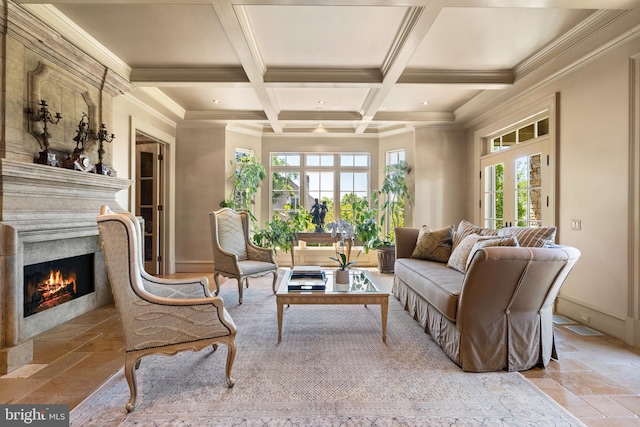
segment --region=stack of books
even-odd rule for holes
[[[318,266],[294,266],[291,275],[288,286],[288,291],[324,291],[326,288],[326,276],[324,271]]]

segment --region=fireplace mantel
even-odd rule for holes
[[[0,204],[2,208],[0,220],[0,278],[4,285],[0,294],[0,305],[3,309],[0,319],[0,372],[9,372],[32,360],[32,336],[107,303],[111,298],[100,248],[96,218],[102,205],[108,205],[113,211],[123,211],[114,198],[117,192],[128,189],[133,184],[131,180],[43,165],[27,163],[8,159],[0,159]],[[23,266],[60,257],[78,255],[86,253],[96,253],[96,290],[92,294],[50,309],[25,319],[23,315]]]

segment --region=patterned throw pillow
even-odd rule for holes
[[[454,235],[454,239],[452,249],[453,250],[457,249],[456,248],[464,238],[471,234],[477,234],[483,236],[496,236],[498,233],[498,231],[493,229],[485,228],[475,225],[466,220],[462,220],[459,224],[457,230]]]
[[[468,267],[475,254],[478,250],[486,247],[503,246],[519,246],[517,239],[514,235],[509,237],[494,237],[484,240],[477,241],[473,246],[469,254],[466,264],[465,271]]]
[[[519,246],[526,247],[546,247],[554,244],[556,232],[557,228],[552,226],[548,227],[505,227],[499,231],[498,235],[503,237],[514,236],[517,238]]]
[[[452,241],[454,230],[454,225],[438,230],[432,230],[428,225],[423,225],[420,230],[417,240],[416,246],[411,256],[413,258],[428,260],[446,263],[451,255]]]
[[[472,249],[477,242],[483,240],[495,239],[495,236],[483,236],[473,233],[468,235],[454,248],[448,261],[447,266],[463,273],[466,273],[467,260]]]

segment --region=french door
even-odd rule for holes
[[[161,189],[162,175],[163,144],[152,142],[136,144],[136,215],[143,217],[144,221],[143,237],[144,241],[144,258],[145,270],[151,274],[162,274],[162,248],[163,212],[162,187]]]
[[[550,161],[548,138],[512,147],[505,150],[482,157],[480,162],[481,170],[481,200],[480,204],[482,221],[485,227],[496,229],[512,226],[531,227],[546,225],[553,225],[551,192]]]

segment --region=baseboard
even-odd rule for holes
[[[598,331],[626,342],[630,344],[627,331],[628,327],[626,319],[607,313],[601,311],[580,302],[564,296],[557,296],[555,314],[559,314]]]
[[[209,261],[177,261],[175,265],[175,271],[178,273],[212,273],[214,270],[214,266],[213,262]]]

